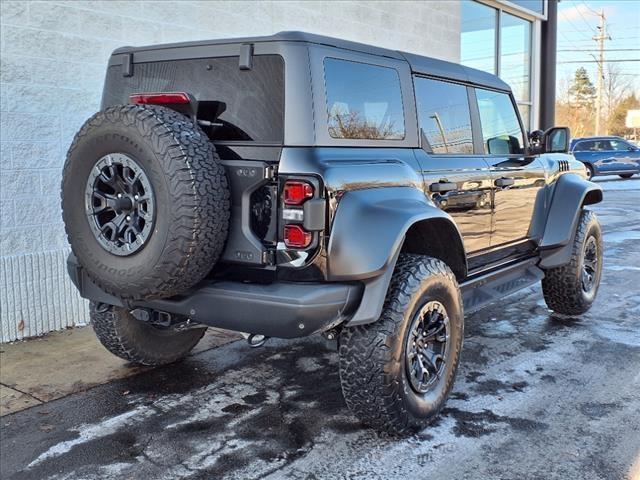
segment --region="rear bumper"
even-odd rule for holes
[[[296,283],[278,282],[266,285],[226,281],[212,281],[198,286],[186,294],[166,299],[145,301],[124,302],[120,299],[103,291],[91,281],[74,256],[70,255],[67,261],[69,275],[83,298],[95,301],[130,308],[147,308],[187,317],[196,322],[215,327],[244,332],[282,338],[293,338],[306,336],[324,330],[349,319],[360,304],[363,288],[361,284],[338,283]]]

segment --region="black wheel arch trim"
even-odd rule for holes
[[[435,252],[425,245],[423,251],[407,251],[413,253],[434,256],[446,262],[460,280],[467,275],[466,253],[460,232],[449,215],[431,203],[420,190],[412,187],[385,187],[346,192],[340,201],[333,224],[328,247],[328,276],[331,281],[348,280],[361,280],[364,284],[363,295],[359,307],[346,325],[353,326],[374,322],[380,317],[387,292],[399,254],[406,250],[408,237],[414,229],[436,228],[441,231],[447,230],[447,239],[451,242],[445,251]]]
[[[603,198],[602,187],[573,173],[567,173],[560,176],[555,183],[543,235],[539,245],[541,260],[539,266],[544,269],[553,268],[568,263],[571,253],[572,243],[581,213],[585,206],[600,203]]]
[[[332,227],[327,250],[328,266],[328,277],[329,281],[350,280],[365,280],[380,276],[389,268],[393,269],[398,252],[402,249],[407,232],[415,225],[425,221],[437,221],[454,232],[452,249],[456,251],[461,260],[457,262],[457,272],[450,266],[459,277],[466,275],[466,256],[461,234],[449,215],[431,203],[420,189],[412,187],[387,187],[365,189],[346,192],[340,200]],[[412,253],[429,254],[425,251]]]

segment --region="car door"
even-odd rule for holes
[[[416,150],[416,156],[424,177],[426,194],[430,196],[435,204],[452,216],[462,235],[466,253],[472,257],[490,247],[490,239],[492,204],[492,186],[489,166],[481,154],[474,154],[468,87],[462,84],[416,76],[414,82],[418,118],[423,140],[423,149]]]
[[[618,160],[616,156],[616,153],[612,148],[609,140],[605,139],[599,139],[594,141],[594,146],[592,154],[599,172],[614,172],[619,169]]]
[[[592,140],[582,140],[576,142],[571,152],[577,160],[593,165],[594,158],[592,156],[595,146],[595,142]]]
[[[611,149],[616,160],[616,165],[617,171],[623,172],[627,171],[632,172],[637,172],[640,167],[640,153],[637,148],[621,139],[611,138],[609,142]]]
[[[518,243],[522,243],[525,250],[535,248],[531,231],[536,201],[546,182],[545,170],[538,156],[527,154],[524,131],[511,95],[505,92],[476,88],[475,92],[480,122],[483,148],[486,160],[489,165],[494,187],[494,208],[491,235],[491,249]]]

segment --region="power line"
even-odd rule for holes
[[[605,63],[610,63],[633,62],[640,62],[640,58],[626,58],[622,60],[601,60]],[[560,63],[600,63],[600,60],[569,60],[562,62],[557,62]]]
[[[595,33],[595,29],[589,24],[583,15],[580,8],[580,5],[576,5],[576,9],[578,13],[584,22],[591,31],[593,33]],[[582,6],[583,4],[586,8],[590,10],[590,9],[582,0]],[[573,3],[575,4],[575,0]]]
[[[581,49],[577,48],[579,49],[558,49],[557,52],[596,52],[600,50],[594,49]],[[604,52],[625,51],[640,51],[640,48],[615,48],[611,49],[604,49]]]
[[[594,10],[585,3],[584,0],[581,0],[581,2],[584,6],[586,8],[593,14],[599,16],[604,12],[598,12]]]
[[[607,63],[611,63],[632,62],[640,62],[640,59],[606,59],[601,62]],[[566,61],[556,62],[559,64],[586,63],[600,63],[601,61],[599,60],[577,60],[573,61]]]

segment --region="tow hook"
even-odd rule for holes
[[[257,348],[263,346],[265,343],[269,338],[269,337],[259,334],[250,334],[247,338],[247,342],[251,348]]]

